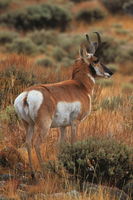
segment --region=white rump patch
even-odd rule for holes
[[[43,101],[43,96],[41,92],[36,90],[32,90],[28,92],[26,92],[26,91],[22,93],[15,99],[14,106],[17,113],[20,118],[28,122],[30,122],[32,119],[34,122],[36,115],[37,117],[37,113]],[[24,99],[27,98],[26,101],[27,99],[27,105],[24,105]]]
[[[79,113],[80,113],[81,109],[81,103],[78,101],[73,102],[69,103],[64,101],[65,102],[59,102],[57,105],[56,112],[54,116],[53,123],[52,121],[52,126],[50,127],[54,127],[65,126],[70,125],[73,120],[77,118]]]
[[[28,118],[25,112],[23,105],[23,101],[27,94],[26,90],[25,92],[23,92],[15,99],[14,104],[14,105],[16,112],[20,118],[26,120],[27,122]]]
[[[37,116],[38,111],[43,101],[43,96],[41,92],[36,90],[32,90],[28,92],[27,101],[29,108],[29,115],[34,122],[36,116]]]

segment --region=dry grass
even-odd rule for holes
[[[115,200],[115,198],[109,197],[111,196],[107,193],[106,195],[103,191],[102,186],[101,188],[99,184],[99,190],[98,188],[97,194],[91,194],[81,193],[78,197],[70,196],[65,194],[66,190],[62,190],[62,184],[64,184],[65,183],[61,182],[59,178],[55,177],[50,177],[47,179],[46,177],[45,182],[41,180],[38,184],[34,185],[27,185],[29,186],[25,187],[26,191],[28,191],[32,199],[35,194],[37,200],[41,200],[43,199],[42,197],[44,193],[47,200],[70,200],[74,199],[83,200],[98,200],[96,199],[103,200]],[[16,181],[9,181],[4,189],[3,188],[3,193],[6,194],[5,196],[12,198],[16,200],[20,200],[20,199],[17,192],[16,191],[18,184],[18,182]],[[73,188],[69,186],[68,185],[67,191],[72,191]]]

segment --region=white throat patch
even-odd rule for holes
[[[92,74],[87,73],[89,74],[87,74],[90,79],[91,79],[94,84],[95,82],[95,80],[93,76],[90,75]]]
[[[99,71],[98,67],[94,67],[95,71],[96,71],[96,75],[101,76],[103,77],[104,75]]]
[[[89,59],[93,57],[93,54],[91,53],[87,53],[87,56]]]

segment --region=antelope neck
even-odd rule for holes
[[[86,68],[86,63],[85,63],[80,60],[79,62],[76,62],[76,66],[74,68],[72,76],[72,79],[78,82],[84,89],[87,93],[88,94],[90,94],[91,95],[93,91],[95,83],[95,80],[93,75],[91,71],[92,70],[85,71],[87,70],[83,70]]]
[[[93,92],[94,87],[95,83],[95,81],[93,77],[90,73],[85,73],[80,71],[80,73],[79,71],[73,79],[79,83],[84,89],[86,92],[86,93],[91,95]]]

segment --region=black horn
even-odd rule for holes
[[[94,55],[99,58],[100,57],[101,57],[103,53],[103,49],[107,46],[107,43],[106,42],[102,42],[101,39],[101,37],[99,33],[98,32],[94,32],[97,36],[97,47]]]
[[[84,46],[86,46],[86,50],[89,54],[90,53],[94,54],[95,52],[95,47],[91,41],[90,42],[89,35],[88,34],[84,35],[86,36],[86,39],[88,43],[88,44]]]
[[[86,34],[86,38],[89,44],[91,44],[88,34]]]
[[[97,36],[98,46],[102,44],[100,43],[102,43],[100,34],[98,32],[94,32]]]

